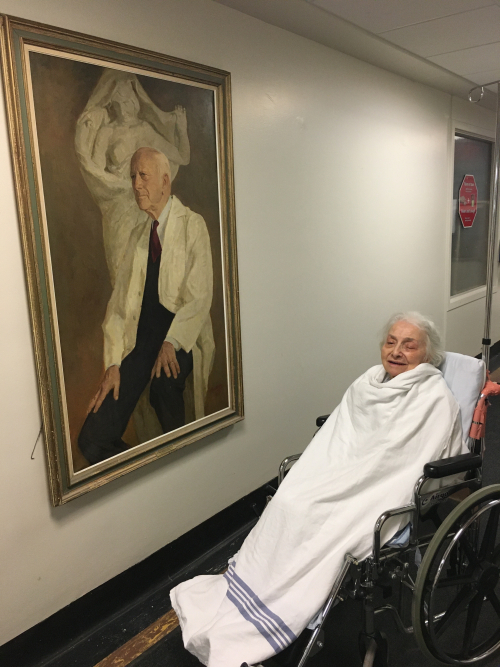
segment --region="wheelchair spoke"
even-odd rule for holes
[[[476,593],[474,590],[469,587],[464,587],[459,592],[450,605],[443,617],[435,624],[434,631],[435,637],[439,638],[441,635],[457,617],[464,611],[471,600],[475,597]],[[429,626],[432,627],[432,621],[429,619]]]
[[[472,576],[462,575],[464,576],[453,576],[439,581],[436,587],[440,589],[442,588],[460,585],[471,584],[475,582],[475,578]]]
[[[465,553],[470,564],[474,566],[480,566],[480,560],[476,554],[474,549],[470,543],[466,535],[465,534],[460,537],[459,542]]]
[[[462,648],[462,657],[467,658],[469,657],[471,652],[473,639],[476,631],[483,602],[484,595],[482,592],[476,594],[474,598],[470,602],[467,614],[465,630]]]
[[[479,552],[479,560],[492,560],[495,547],[500,507],[496,506],[492,510],[488,519],[483,538]]]
[[[487,591],[486,594],[487,599],[489,600],[495,611],[498,616],[500,617],[500,602],[495,592],[493,591]]]

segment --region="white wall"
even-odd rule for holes
[[[452,110],[450,97],[268,25],[207,0],[51,0],[0,0],[0,11],[158,51],[231,71],[232,75],[236,196],[246,419],[242,423],[131,474],[63,507],[50,507],[42,446],[29,459],[40,421],[28,309],[3,105],[0,109],[1,226],[0,231],[1,312],[0,355],[1,372],[0,503],[2,538],[0,542],[0,641],[6,641],[138,561],[273,477],[281,457],[304,447],[313,432],[313,419],[334,407],[351,380],[378,360],[377,332],[387,315],[399,308],[419,309],[445,325],[448,242],[446,225]]]

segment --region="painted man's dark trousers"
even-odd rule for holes
[[[150,255],[148,262],[147,273],[135,347],[123,360],[120,367],[120,379],[119,398],[115,401],[112,391],[107,395],[97,413],[91,412],[87,417],[78,439],[79,448],[89,463],[95,464],[130,448],[122,438],[130,418],[142,393],[150,380],[152,370],[173,319],[174,315],[160,303],[158,293],[158,282],[160,258],[153,262]],[[185,382],[193,367],[192,354],[181,349],[175,354],[181,371],[176,378],[167,376],[162,368],[160,378],[154,377],[151,382],[150,391],[150,402],[154,409],[164,432],[168,432],[185,425],[185,415],[183,394]]]

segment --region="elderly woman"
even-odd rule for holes
[[[410,503],[413,486],[428,461],[465,453],[458,406],[437,367],[443,360],[442,346],[434,323],[417,313],[399,313],[391,318],[385,328],[381,348],[382,365],[372,367],[350,386],[340,403],[292,469],[224,575],[196,577],[177,586],[171,593],[172,604],[179,618],[186,648],[208,667],[240,667],[241,663],[255,664],[281,651],[300,634],[324,603],[348,551],[360,560],[370,555],[374,523],[385,510]],[[382,537],[387,541],[401,525],[393,522]]]

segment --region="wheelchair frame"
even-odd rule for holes
[[[376,629],[375,616],[388,610],[393,615],[399,630],[407,634],[414,634],[420,648],[427,657],[441,665],[469,665],[490,656],[500,648],[500,602],[493,590],[500,577],[500,546],[495,552],[495,542],[500,511],[500,484],[482,488],[482,464],[484,440],[470,440],[471,453],[428,463],[414,487],[412,503],[384,512],[375,522],[372,555],[361,562],[348,553],[321,612],[321,619],[314,629],[296,667],[304,667],[308,659],[322,648],[324,643],[322,627],[336,600],[344,600],[348,597],[362,600],[364,609],[364,626],[360,636],[360,650],[364,658],[363,667],[385,667],[387,663],[387,639]],[[409,514],[411,526],[408,545],[391,547],[391,540],[385,545],[381,544],[381,530],[389,518]],[[446,624],[450,624],[466,609],[467,615],[462,652],[458,654],[447,652],[439,646],[438,640]],[[490,639],[473,649],[472,645],[483,603],[486,598],[490,600],[498,616],[499,628]],[[432,615],[433,595],[446,586],[463,586],[447,610]],[[376,607],[374,603],[374,589],[391,590],[394,583],[399,583],[398,606],[384,604]],[[442,522],[436,509],[452,495],[465,489],[471,494],[459,503]],[[466,472],[464,480],[426,493],[424,487],[429,480],[452,476]],[[403,592],[405,588],[412,593],[412,625],[407,627],[403,620]],[[278,486],[282,483],[290,467],[300,458],[300,454],[285,458],[279,467]],[[453,578],[440,578],[451,553],[454,559]],[[427,549],[415,579],[410,575],[411,562],[418,567],[420,549]],[[437,531],[421,535],[422,522],[431,519]],[[475,524],[489,512],[486,528],[479,529]],[[464,532],[472,527],[475,531],[471,546]],[[468,544],[466,555],[452,551],[461,549],[461,540]],[[316,425],[320,428],[329,416],[316,419]],[[449,543],[444,559],[440,549]],[[438,575],[434,572],[437,561]]]

